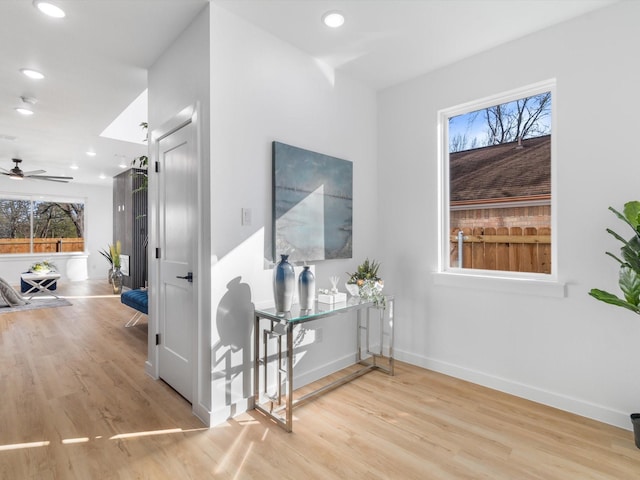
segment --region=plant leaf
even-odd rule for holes
[[[633,227],[636,232],[638,232],[638,228],[640,224],[640,201],[629,201],[624,206],[624,216],[628,221],[629,224]]]
[[[629,241],[621,248],[621,252],[624,259],[630,267],[634,269],[640,275],[640,239],[636,236]]]
[[[631,268],[626,266],[621,266],[619,274],[619,285],[625,296],[626,301],[637,308],[640,303],[640,274]]]
[[[622,307],[630,310],[635,313],[640,314],[640,309],[632,304],[626,301],[621,299],[615,295],[605,291],[597,289],[592,289],[589,293],[592,297],[609,304]]]
[[[637,232],[636,228],[634,225],[626,216],[618,211],[612,207],[609,207],[609,210],[613,212],[619,219],[623,221],[627,224],[633,229],[636,234]],[[631,203],[633,202],[629,202],[627,203]]]
[[[611,229],[608,228],[605,230],[615,238],[621,242],[626,245],[628,242],[627,240],[617,233]]]
[[[628,241],[614,231],[607,228],[606,231],[622,243],[621,252],[625,262],[640,274],[640,240],[637,235],[633,237]],[[621,263],[625,263],[610,252],[605,252],[609,255]]]
[[[624,262],[615,255],[613,253],[609,252],[605,252],[605,253],[614,259],[621,264],[624,265]]]

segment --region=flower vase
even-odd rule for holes
[[[108,273],[108,282],[111,286],[112,283],[112,280],[113,268],[109,268]]]
[[[302,271],[299,276],[298,281],[299,304],[301,309],[305,310],[313,308],[315,297],[315,277],[309,266],[304,266]]]
[[[275,306],[278,313],[287,312],[291,310],[292,303],[295,284],[295,274],[293,266],[288,261],[288,255],[281,255],[281,259],[274,269],[273,287],[274,293]]]
[[[122,290],[123,282],[123,275],[119,267],[114,267],[111,276],[111,285],[112,283],[113,294],[121,294]]]

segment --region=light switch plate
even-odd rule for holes
[[[251,213],[252,213],[250,208],[242,208],[242,217],[241,224],[244,226],[251,225],[252,216]]]

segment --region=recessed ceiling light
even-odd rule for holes
[[[120,163],[118,166],[120,167],[118,168],[124,169],[128,167],[128,165],[124,163]]]
[[[20,98],[22,102],[20,106],[15,108],[16,111],[21,114],[26,116],[35,114],[32,107],[37,101],[35,98],[22,96]]]
[[[19,71],[29,78],[39,80],[44,78],[44,75],[36,70],[23,68]]]
[[[79,168],[79,166],[75,164],[71,164],[73,165],[70,165],[70,168],[73,170],[78,170]]]
[[[22,104],[14,109],[18,112],[23,115],[33,115],[34,112],[32,108],[37,102],[37,99],[31,97],[21,96],[20,99],[22,102]]]
[[[66,15],[64,11],[59,7],[53,3],[49,1],[41,0],[34,0],[33,4],[43,13],[51,17],[56,18],[64,18]]]
[[[345,21],[345,17],[341,12],[335,11],[329,11],[322,16],[322,20],[325,25],[331,28],[337,28],[343,25]]]
[[[32,115],[35,113],[30,108],[26,107],[16,107],[15,110],[19,113],[26,116]]]
[[[100,174],[99,178],[101,179],[105,179],[107,178],[105,174]]]
[[[88,156],[92,156],[92,157],[97,155],[96,152],[91,151],[87,151],[86,153]]]

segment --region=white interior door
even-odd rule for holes
[[[196,191],[197,159],[194,141],[195,125],[191,122],[159,140],[158,147],[159,170],[157,175],[159,191],[158,219],[160,255],[158,267],[160,281],[158,323],[159,334],[158,367],[159,376],[189,401],[193,403],[194,360],[197,293],[195,263],[197,248],[197,225],[196,220],[197,204]]]

